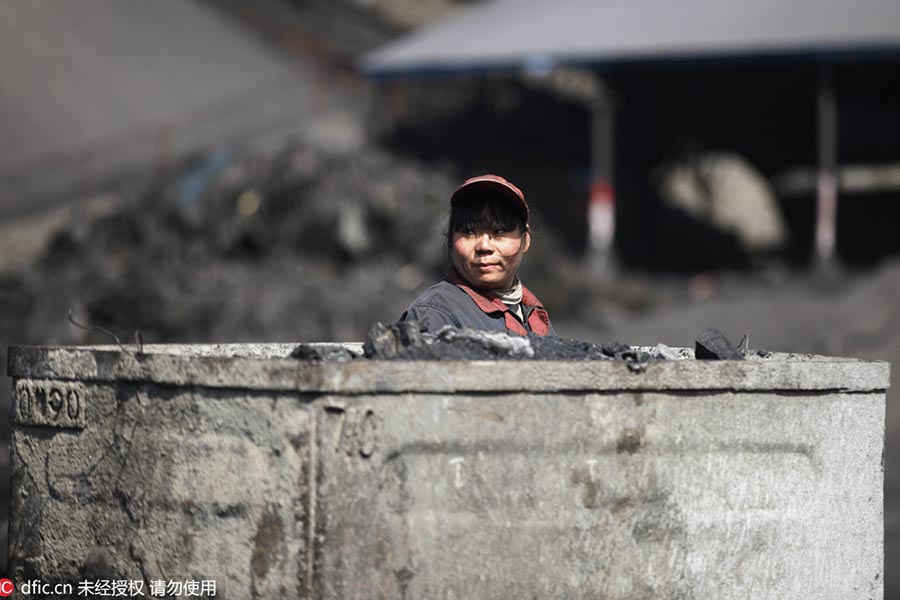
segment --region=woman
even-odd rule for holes
[[[548,314],[537,297],[524,286],[516,275],[523,256],[530,248],[529,210],[522,191],[504,178],[494,175],[483,175],[468,180],[451,195],[451,208],[447,236],[448,253],[452,264],[449,277],[430,287],[409,306],[399,320],[418,320],[426,331],[434,332],[447,325],[485,330],[506,331],[522,335],[532,332],[539,335],[555,335]]]

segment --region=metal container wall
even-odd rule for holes
[[[317,363],[285,359],[291,345],[149,346],[140,353],[105,347],[26,347],[10,349],[9,372],[15,378],[10,563],[12,580],[77,583],[82,580],[215,580],[218,598],[394,598],[426,599],[592,598],[882,598],[883,546],[882,490],[885,395],[890,373],[887,363],[812,356],[780,355],[745,361],[659,361],[635,372],[622,362],[491,361],[441,362],[364,361]]]

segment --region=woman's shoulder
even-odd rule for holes
[[[462,327],[463,323],[460,318],[461,308],[466,301],[471,302],[467,295],[454,284],[446,280],[442,280],[429,287],[413,301],[400,317],[399,321],[416,320],[421,322],[427,331],[435,331],[446,325],[452,325],[456,327]]]
[[[435,283],[425,290],[412,302],[410,306],[433,306],[442,304],[447,301],[458,301],[467,297],[464,291],[450,281],[445,279]]]

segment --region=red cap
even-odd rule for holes
[[[516,186],[501,176],[490,174],[485,174],[468,179],[450,196],[451,207],[455,205],[460,198],[467,195],[472,192],[479,191],[498,193],[513,201],[524,211],[526,225],[529,220],[529,208],[522,191]]]

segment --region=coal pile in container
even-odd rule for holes
[[[662,343],[649,348],[635,347],[619,342],[600,344],[551,336],[540,336],[532,333],[522,336],[500,331],[485,331],[447,326],[435,332],[425,332],[418,321],[404,321],[389,325],[375,323],[370,330],[360,352],[341,345],[323,344],[299,344],[289,356],[296,359],[321,361],[382,360],[556,360],[574,361],[595,360],[623,360],[631,370],[640,371],[652,360],[742,360],[753,357],[766,358],[772,354],[765,350],[750,350],[745,342],[739,350],[717,329],[707,328],[698,337],[693,351],[683,348],[671,348]]]

